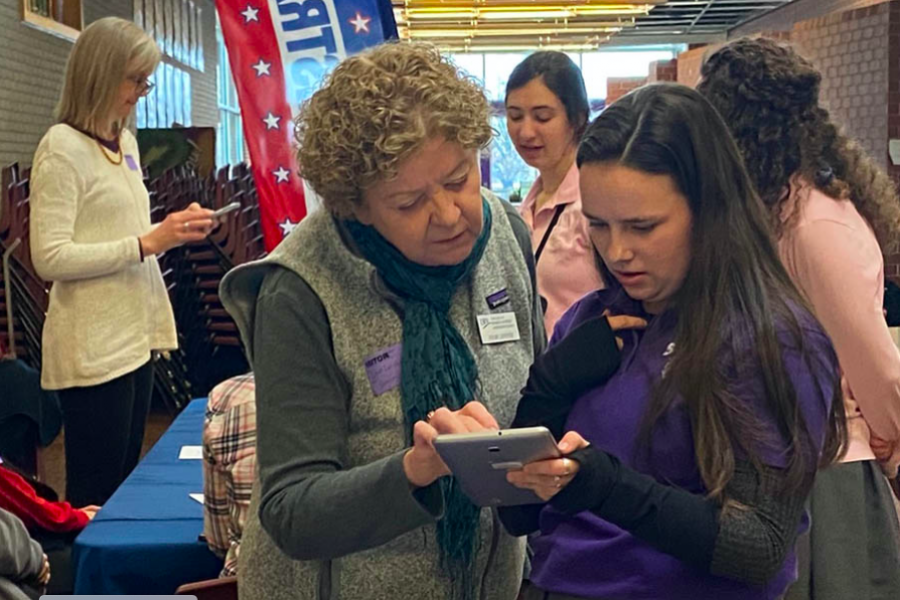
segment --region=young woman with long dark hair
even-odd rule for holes
[[[763,203],[758,199],[725,123],[701,95],[683,86],[662,83],[636,91],[611,106],[589,126],[578,152],[583,209],[608,287],[580,300],[559,320],[550,351],[568,344],[573,361],[588,352],[610,355],[616,344],[609,330],[580,349],[572,342],[605,315],[630,315],[648,320],[647,328],[622,334],[621,364],[611,377],[602,374],[591,390],[573,395],[563,422],[552,422],[566,458],[536,462],[508,476],[515,485],[535,490],[548,504],[500,510],[502,519],[512,533],[540,532],[532,541],[535,553],[527,598],[661,599],[716,598],[779,599],[795,576],[794,541],[807,525],[804,507],[818,466],[835,460],[845,433],[836,357],[829,341],[780,262]],[[527,392],[516,425],[543,423]]]

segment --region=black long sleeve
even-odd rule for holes
[[[758,585],[764,584],[777,574],[796,539],[798,527],[812,482],[812,477],[799,492],[791,494],[782,493],[787,476],[785,469],[764,466],[760,472],[749,462],[739,461],[725,495],[743,507],[724,511],[717,500],[661,483],[624,465],[615,457],[591,445],[568,455],[580,465],[577,476],[549,502],[556,510],[571,515],[588,510],[668,554],[706,572]]]
[[[512,426],[513,428],[539,426],[546,426],[558,440],[565,433],[565,423],[574,402],[585,392],[604,383],[616,372],[620,363],[620,355],[614,333],[605,317],[599,317],[584,322],[575,328],[565,337],[537,358],[531,368]],[[511,535],[525,535],[538,529],[538,518],[543,504],[499,508],[500,521]]]
[[[546,426],[558,440],[564,433],[565,421],[575,401],[583,393],[604,383],[616,372],[620,363],[620,355],[613,332],[606,317],[598,317],[584,322],[573,329],[561,340],[536,359],[530,370],[528,379],[520,400],[512,427]]]
[[[616,457],[591,446],[572,452],[569,457],[580,464],[578,475],[549,502],[559,511],[570,515],[589,510],[676,558],[705,570],[709,569],[719,529],[718,519],[719,505],[714,501],[671,486],[659,483],[653,478],[622,465]]]

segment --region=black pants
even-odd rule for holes
[[[51,579],[45,591],[47,595],[72,595],[74,590],[74,579],[71,558],[72,545],[78,532],[73,532],[61,534],[37,530],[30,531],[33,539],[39,542],[44,552],[48,557],[51,571]]]
[[[75,508],[104,504],[138,463],[142,446],[152,393],[152,363],[148,362],[137,370],[96,386],[71,388],[59,391],[65,434],[66,472],[66,498]]]

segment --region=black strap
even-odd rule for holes
[[[547,242],[562,213],[568,204],[562,204],[557,207],[545,233],[535,253],[535,267],[541,256]]]

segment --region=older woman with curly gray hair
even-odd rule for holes
[[[259,479],[243,539],[239,568],[241,598],[335,598],[349,599],[450,598],[511,600],[517,596],[525,555],[524,541],[507,535],[492,512],[470,504],[431,445],[438,431],[462,432],[510,425],[530,365],[545,341],[527,227],[514,211],[481,186],[478,154],[490,142],[489,105],[477,84],[463,76],[431,46],[389,44],[343,61],[302,107],[296,122],[301,174],[323,199],[325,209],[310,216],[265,260],[236,269],[223,280],[221,296],[240,327],[256,375]],[[494,336],[489,328],[501,322],[507,335]]]

